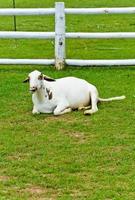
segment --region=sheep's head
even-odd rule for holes
[[[30,91],[34,93],[35,92],[43,87],[43,80],[50,81],[55,81],[55,79],[54,79],[42,74],[40,71],[34,70],[36,71],[32,71],[31,74],[30,72],[27,78],[22,82],[24,83],[29,82],[30,87]]]

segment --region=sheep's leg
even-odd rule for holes
[[[70,108],[68,108],[66,109],[61,112],[56,114],[56,112],[53,114],[58,115],[63,115],[63,114],[71,112],[73,110]]]
[[[57,106],[54,111],[54,115],[60,115],[71,112],[72,111],[71,107],[70,109],[68,103],[62,103],[58,105]]]
[[[40,113],[34,105],[33,107],[32,114],[40,114]]]
[[[98,101],[98,96],[96,95],[98,95],[96,91],[92,93],[91,96],[91,107],[92,105],[91,109],[85,111],[84,113],[85,115],[89,115],[94,113],[98,111],[97,103]]]
[[[87,107],[83,106],[81,106],[77,109],[80,111],[83,110],[87,110],[91,108],[91,106],[85,106]]]
[[[54,115],[63,115],[63,114],[71,112],[73,110],[71,108],[67,108],[61,111],[59,109],[55,109],[54,111]]]

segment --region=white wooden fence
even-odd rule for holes
[[[23,8],[24,9],[19,8],[9,9],[0,9],[0,15],[8,16],[27,15],[55,15],[55,32],[24,32],[16,31],[18,32],[10,31],[0,31],[0,38],[23,38],[28,39],[32,38],[41,39],[55,39],[55,59],[5,59],[7,58],[0,59],[0,64],[20,64],[55,65],[57,69],[59,69],[63,68],[65,64],[70,65],[85,66],[102,65],[106,66],[111,65],[135,65],[135,59],[131,59],[109,60],[90,60],[70,59],[66,59],[65,52],[66,47],[65,46],[65,39],[68,38],[100,38],[98,39],[107,38],[135,38],[135,32],[117,32],[95,33],[79,33],[81,32],[73,33],[66,33],[65,30],[65,14],[121,14],[135,14],[135,7],[119,8],[65,8],[63,2],[56,2],[55,4],[55,8],[33,8],[29,9]]]

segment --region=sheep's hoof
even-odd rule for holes
[[[83,105],[82,107],[80,107],[79,106],[78,111],[84,110],[84,109]]]
[[[86,106],[82,106],[78,108],[79,111],[83,110],[87,110],[91,108],[91,106],[88,106],[84,107]]]
[[[97,109],[89,109],[91,110],[87,110],[83,113],[86,115],[90,115],[95,113],[99,110]]]
[[[86,110],[84,113],[84,115],[91,115],[93,113],[89,112],[89,110]]]
[[[40,114],[40,112],[34,110],[33,112],[32,110],[32,113],[33,115]]]

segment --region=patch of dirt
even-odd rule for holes
[[[29,187],[24,190],[25,192],[29,192],[31,194],[43,194],[44,193],[44,189],[38,186],[33,186]]]
[[[0,180],[1,182],[6,181],[7,181],[11,178],[8,176],[3,176],[5,175],[1,176],[0,175]]]
[[[84,133],[80,132],[72,132],[64,130],[61,130],[61,132],[75,140],[81,143],[84,143],[86,139],[86,135],[85,137]]]
[[[33,199],[38,200],[36,199],[41,200],[56,200],[58,195],[58,191],[52,189],[39,186],[28,185],[27,188],[26,188],[22,190],[21,189],[21,193],[29,193],[30,198],[28,199],[31,200],[35,200]]]
[[[83,196],[83,198],[87,197],[87,194],[84,192],[82,192],[78,190],[72,190],[71,193],[71,197],[76,198],[82,198]]]
[[[24,160],[29,157],[29,154],[27,153],[16,153],[18,154],[9,155],[8,158],[10,160]]]

